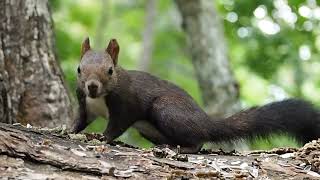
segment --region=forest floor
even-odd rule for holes
[[[111,144],[104,144],[102,135],[95,134],[81,134],[77,135],[65,133],[59,129],[47,129],[27,128],[20,125],[16,125],[0,124],[0,177],[4,179],[109,179],[115,178],[142,179],[197,179],[201,178],[212,179],[320,179],[320,139],[312,141],[301,148],[280,148],[267,151],[254,151],[238,153],[234,151],[230,152],[207,150],[203,150],[197,154],[181,154],[174,152],[167,148],[138,149],[122,143],[118,142]]]

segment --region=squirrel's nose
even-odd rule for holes
[[[87,86],[89,87],[88,88],[90,95],[94,97],[95,95],[96,97],[98,86],[95,84],[91,84]]]
[[[95,92],[98,88],[98,86],[94,84],[90,84],[89,86],[88,84],[88,90],[91,92]]]

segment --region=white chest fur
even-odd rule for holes
[[[109,116],[108,109],[105,103],[104,97],[96,98],[94,98],[86,97],[87,110],[91,113],[97,116],[100,116],[105,118]]]

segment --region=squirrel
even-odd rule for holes
[[[101,51],[95,51],[91,49],[90,44],[88,36],[83,42],[81,46],[81,58],[79,67],[77,69],[78,76],[76,93],[79,104],[79,112],[74,125],[73,132],[77,133],[81,131],[97,116],[109,117],[109,121],[104,134],[107,143],[112,141],[120,136],[130,127],[136,128],[142,136],[149,140],[156,145],[168,145],[172,148],[179,146],[180,153],[197,153],[205,142],[213,142],[230,141],[241,138],[247,138],[281,132],[292,134],[300,141],[304,143],[320,137],[320,114],[311,103],[302,100],[294,99],[289,99],[242,111],[226,118],[212,118],[207,115],[187,92],[170,82],[163,80],[148,73],[134,70],[125,70],[118,65],[118,55],[120,49],[116,39],[111,39],[106,49]]]

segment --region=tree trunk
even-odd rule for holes
[[[49,9],[47,0],[28,0],[24,1],[12,0],[2,0],[0,3],[0,100],[0,122],[13,123],[19,122],[24,124],[29,123],[35,126],[41,126],[52,127],[63,124],[69,125],[71,120],[72,112],[70,100],[67,91],[63,82],[63,76],[54,52],[54,38],[52,28],[53,25]]]
[[[230,70],[222,25],[218,16],[214,8],[214,2],[210,0],[175,0],[177,6],[182,16],[182,27],[187,35],[188,43],[193,63],[199,83],[207,113],[212,116],[226,116],[234,113],[240,110],[239,98],[239,90],[238,85],[233,76]]]
[[[139,66],[138,66],[141,71],[148,71],[150,66],[153,50],[154,44],[153,46],[154,40],[153,42],[154,36],[154,28],[156,12],[156,5],[157,1],[155,0],[148,0],[147,3],[146,7],[146,11],[145,28],[143,34],[143,44],[141,56],[141,60],[139,62]]]

